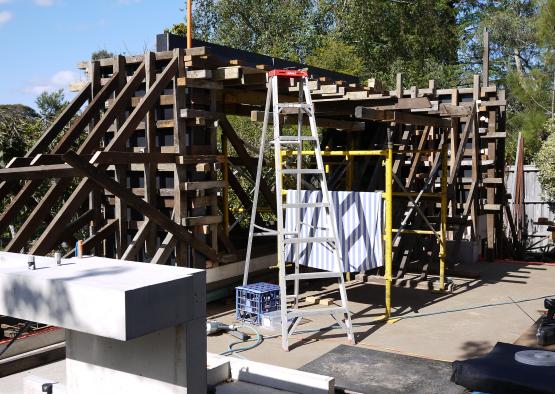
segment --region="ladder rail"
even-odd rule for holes
[[[270,88],[267,92],[264,120],[263,127],[260,140],[259,155],[257,167],[257,173],[256,177],[252,208],[251,209],[251,218],[249,228],[249,234],[246,254],[245,259],[245,266],[243,280],[243,286],[247,285],[250,266],[253,237],[256,218],[257,204],[258,206],[259,190],[261,181],[262,169],[264,157],[266,132],[268,127],[269,119],[269,114],[270,100],[272,96],[272,89]]]
[[[331,315],[346,332],[349,342],[354,343],[351,320],[343,272],[341,247],[339,241],[335,212],[328,188],[316,123],[314,106],[308,85],[308,77],[305,72],[286,70],[275,70],[269,74],[264,120],[260,142],[258,162],[245,263],[245,270],[242,284],[247,285],[254,236],[271,235],[277,236],[277,264],[279,268],[280,303],[282,348],[288,350],[288,339],[295,331],[303,316],[324,315]],[[273,138],[268,143],[274,147],[275,189],[277,204],[276,231],[271,231],[255,224],[259,195],[258,191],[262,174],[263,160],[269,124],[269,114],[271,108],[273,119]],[[316,309],[299,308],[299,300],[300,280],[319,279],[324,278],[337,278],[342,306]],[[304,273],[300,273],[301,247],[310,243],[325,245],[331,251],[336,268],[332,271]],[[291,72],[298,80],[299,86],[298,103],[279,103],[278,76],[291,77]],[[322,193],[322,200],[315,202],[303,202],[303,175],[314,174],[319,177],[319,188]],[[324,222],[321,226],[311,226],[306,234],[303,230],[305,225],[301,219],[301,209],[322,207]],[[280,114],[285,107],[288,113],[297,113],[297,126],[293,135],[281,136]],[[282,145],[297,144],[296,162],[292,168],[283,168]],[[317,169],[303,167],[303,145],[305,143],[313,144]],[[294,201],[284,202],[283,189],[283,175],[291,175],[295,177],[295,189],[290,196]],[[295,223],[294,231],[286,231],[284,223],[284,214],[286,209],[293,215]],[[286,250],[294,261],[294,273],[286,274]],[[306,114],[309,120],[310,136],[303,135],[303,118]],[[293,295],[287,295],[287,281],[293,281]],[[255,228],[264,231],[254,234]],[[292,307],[288,307],[288,300],[292,300]],[[342,315],[342,321],[337,315]]]

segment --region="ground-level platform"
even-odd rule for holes
[[[469,358],[487,353],[499,341],[513,344],[530,328],[543,312],[543,297],[555,294],[555,265],[542,265],[504,262],[492,263],[481,262],[473,265],[464,265],[465,270],[480,271],[480,279],[455,279],[459,288],[452,294],[440,294],[418,289],[393,288],[392,303],[395,317],[403,318],[392,325],[374,321],[384,314],[384,286],[353,281],[348,284],[348,292],[355,328],[357,347],[393,352],[444,361]],[[294,335],[291,340],[291,350],[287,352],[282,351],[279,337],[265,339],[262,345],[240,354],[247,359],[290,368],[298,369],[347,341],[340,329]],[[0,379],[0,392],[8,394],[21,394],[23,377],[32,374],[64,382],[65,377],[65,367],[62,361]],[[208,314],[211,319],[229,323],[234,322],[234,304],[229,300],[215,302],[208,305]],[[208,351],[214,353],[224,352],[230,342],[235,342],[236,338],[223,334],[208,338]],[[317,317],[300,325],[300,329],[307,330],[329,326],[332,322],[328,317]],[[327,297],[338,298],[335,286],[324,286],[307,291],[305,295],[315,294]],[[270,331],[260,330],[263,334],[273,335]]]
[[[392,325],[374,321],[384,314],[384,286],[351,281],[347,286],[357,346],[412,355],[446,361],[469,358],[487,353],[499,341],[513,344],[543,313],[543,297],[555,294],[555,266],[504,262],[490,263],[466,264],[463,269],[480,273],[480,279],[455,279],[458,289],[452,294],[440,294],[420,289],[392,288],[393,316],[403,318]],[[281,351],[280,337],[267,339],[259,346],[240,355],[249,359],[292,368],[299,368],[346,341],[342,330],[321,331],[295,335],[290,339],[290,352]],[[209,318],[228,323],[235,321],[233,304],[211,303],[208,309]],[[229,342],[237,340],[226,334],[208,338],[208,352],[218,353],[226,350]],[[329,326],[334,322],[328,317],[316,317],[299,325],[299,331]],[[304,295],[318,295],[339,299],[334,285],[311,290]],[[514,303],[524,299],[535,299],[527,302]],[[504,302],[504,305],[485,306]],[[273,334],[269,331],[260,330],[265,334]]]

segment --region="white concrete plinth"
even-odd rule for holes
[[[67,387],[68,393],[90,394],[107,393],[162,393],[206,393],[206,320],[202,319],[197,321],[175,326],[124,342],[68,330],[66,336],[66,347]]]
[[[200,270],[149,264],[94,257],[64,260],[58,266],[53,258],[35,256],[35,270],[28,269],[28,255],[0,252],[0,314],[66,328],[67,366],[67,393],[206,393],[206,319],[205,272]]]

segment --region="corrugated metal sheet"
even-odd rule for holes
[[[551,233],[547,231],[547,225],[537,225],[539,218],[546,218],[550,221],[555,222],[555,202],[547,201],[543,195],[541,187],[538,178],[538,169],[533,165],[524,165],[524,182],[525,188],[524,195],[525,215],[526,227],[528,235],[528,247],[538,242],[534,247],[543,247],[550,248],[554,245],[551,239]],[[512,195],[514,186],[514,166],[508,166],[506,185],[508,193]]]

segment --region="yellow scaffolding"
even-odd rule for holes
[[[424,197],[437,197],[437,193],[399,192],[393,192],[393,153],[401,154],[418,152],[423,153],[441,153],[441,190],[439,198],[441,198],[440,231],[430,230],[402,229],[401,233],[411,234],[434,235],[438,238],[440,246],[439,255],[439,287],[441,291],[445,290],[445,263],[446,251],[445,247],[447,222],[447,151],[445,145],[442,149],[408,150],[394,152],[390,145],[388,149],[376,150],[322,150],[322,156],[343,157],[349,162],[356,156],[384,156],[385,176],[385,190],[384,194],[385,206],[385,229],[384,239],[385,247],[384,260],[385,272],[384,276],[385,284],[385,312],[386,318],[390,318],[391,314],[392,263],[393,253],[393,234],[397,233],[400,229],[393,229],[393,209],[392,205],[394,196],[407,197],[415,196],[419,194]],[[297,150],[282,150],[280,161],[286,156],[297,155]],[[302,155],[314,155],[314,151],[302,150]]]

